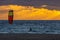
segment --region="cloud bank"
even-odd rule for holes
[[[43,8],[45,7],[47,6],[42,5],[45,6],[43,7],[36,8],[32,6],[24,6],[12,5],[7,5],[5,6],[0,6],[0,20],[8,20],[8,12],[10,9],[14,10],[14,20],[60,20],[60,10],[57,10],[53,9],[55,10],[50,10],[46,8]],[[3,11],[5,12],[2,12]]]

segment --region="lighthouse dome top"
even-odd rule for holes
[[[13,12],[13,10],[9,10],[9,12]]]

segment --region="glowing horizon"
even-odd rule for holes
[[[58,10],[52,10],[46,9],[48,8],[43,8],[45,6],[46,7],[46,5],[42,5],[44,6],[42,8],[40,7],[41,8],[36,8],[32,6],[24,6],[12,5],[5,5],[7,6],[3,5],[5,6],[0,6],[0,20],[8,20],[8,11],[11,10],[9,9],[14,10],[14,20],[60,20],[60,11]]]

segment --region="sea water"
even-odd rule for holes
[[[14,19],[13,24],[9,24],[8,20],[0,20],[0,33],[24,33],[37,34],[60,34],[60,21],[58,20],[15,20]]]

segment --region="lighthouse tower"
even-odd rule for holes
[[[9,10],[8,17],[9,24],[12,24],[13,22],[13,10]]]

